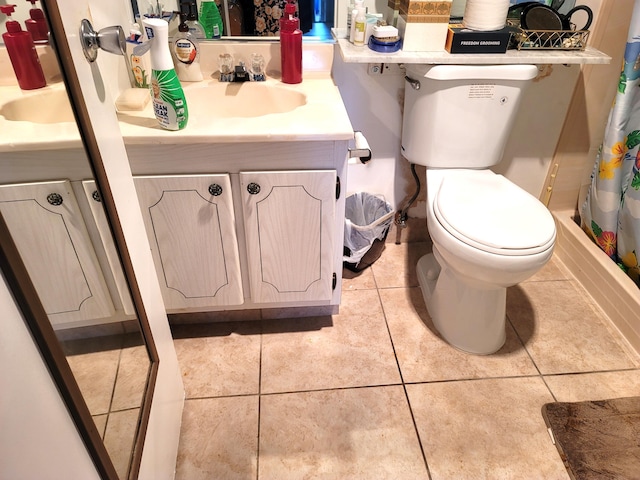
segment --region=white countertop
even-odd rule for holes
[[[169,144],[210,143],[344,140],[353,139],[353,130],[338,90],[330,77],[305,79],[300,84],[292,85],[285,84],[274,78],[268,78],[266,82],[249,82],[241,84],[221,83],[217,80],[210,80],[200,83],[184,84],[184,88],[189,104],[189,90],[202,88],[205,83],[216,89],[207,115],[195,111],[198,106],[191,106],[188,125],[185,129],[173,132],[166,131],[159,127],[153,115],[151,103],[141,112],[129,112],[119,114],[120,126],[126,145],[152,143]],[[290,91],[295,94],[305,95],[305,104],[283,113],[275,113],[251,117],[251,110],[259,106],[245,105],[237,116],[221,115],[216,109],[216,98],[222,103],[221,95],[231,97],[242,94],[242,89],[250,89],[257,86],[273,87],[275,102],[279,103],[278,96]]]

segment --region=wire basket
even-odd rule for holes
[[[517,43],[516,45],[518,50],[584,50],[586,46],[589,33],[588,30],[573,31],[569,30],[525,30],[521,29],[513,35]]]

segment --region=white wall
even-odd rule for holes
[[[2,333],[0,337],[0,478],[16,480],[47,479],[99,479],[98,474],[78,432],[39,352],[3,277],[0,273],[0,317],[2,321]]]

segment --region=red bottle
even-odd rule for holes
[[[25,0],[33,5],[30,11],[30,18],[25,21],[26,29],[30,33],[35,44],[48,44],[48,38],[49,28],[43,12],[41,9],[35,7],[36,0]]]
[[[24,90],[30,90],[40,88],[46,86],[46,82],[35,47],[31,34],[27,31],[22,31],[19,23],[9,18],[6,23],[7,32],[2,35],[3,40],[5,45],[17,79],[19,87]],[[0,5],[0,11],[9,16],[14,11],[15,5]]]
[[[296,10],[296,6],[293,1],[286,4],[284,14],[280,19],[280,32],[281,64],[282,82],[290,84],[302,83],[302,32],[299,28],[299,18],[295,16]]]

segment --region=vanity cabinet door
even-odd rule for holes
[[[333,243],[335,219],[336,172],[331,169],[309,171],[240,172],[240,179],[252,301],[256,303],[317,301],[331,299],[333,287]]]
[[[136,314],[131,298],[127,280],[120,262],[120,258],[102,202],[95,180],[84,180],[82,183],[83,190],[97,231],[99,235],[99,240],[102,245],[108,264],[105,270],[108,268],[113,278],[117,291],[112,298],[118,297],[125,315],[131,316]]]
[[[166,307],[168,311],[199,307],[243,304],[243,295],[231,187],[229,175],[150,176],[139,176],[134,179]]]
[[[45,310],[55,328],[82,325],[82,321],[109,317],[114,314],[114,308],[101,270],[76,199],[69,181],[8,185],[0,186],[0,210],[7,224]]]

